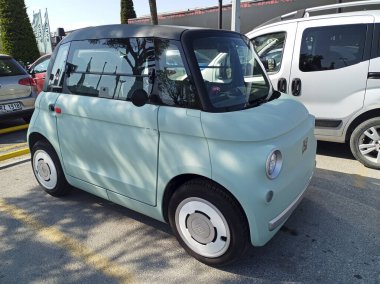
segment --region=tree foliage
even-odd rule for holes
[[[0,37],[2,48],[2,52],[13,56],[16,60],[24,62],[32,62],[40,56],[38,49],[36,40],[29,18],[27,14],[24,0],[0,0]]]
[[[134,8],[133,1],[131,0],[121,0],[121,10],[120,14],[121,20],[121,24],[128,24],[128,19],[136,18],[136,14]]]

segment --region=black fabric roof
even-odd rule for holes
[[[195,29],[204,30],[204,28],[199,28],[176,26],[154,25],[147,25],[120,24],[116,25],[110,25],[91,27],[86,28],[74,31],[62,40],[62,44],[68,42],[76,40],[111,38],[141,37],[157,37],[170,39],[179,40],[183,32],[190,29],[195,30]]]

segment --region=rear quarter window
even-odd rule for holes
[[[14,59],[10,58],[0,58],[0,77],[11,76],[25,75],[27,73],[26,72]]]

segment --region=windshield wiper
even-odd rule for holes
[[[254,107],[258,106],[267,101],[267,97],[262,97],[260,98],[254,99],[249,101],[248,104],[249,107]]]

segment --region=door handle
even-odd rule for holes
[[[285,78],[281,78],[278,80],[277,89],[279,92],[286,93],[287,89],[287,80]]]
[[[49,104],[48,107],[50,112],[54,112],[55,110],[55,105],[53,104]]]
[[[49,104],[49,105],[48,107],[50,112],[55,112],[57,114],[61,114],[62,111],[60,107],[55,106],[55,104]]]
[[[294,78],[292,82],[291,87],[292,95],[295,96],[300,96],[301,94],[301,85],[302,87],[301,80],[298,78]]]

